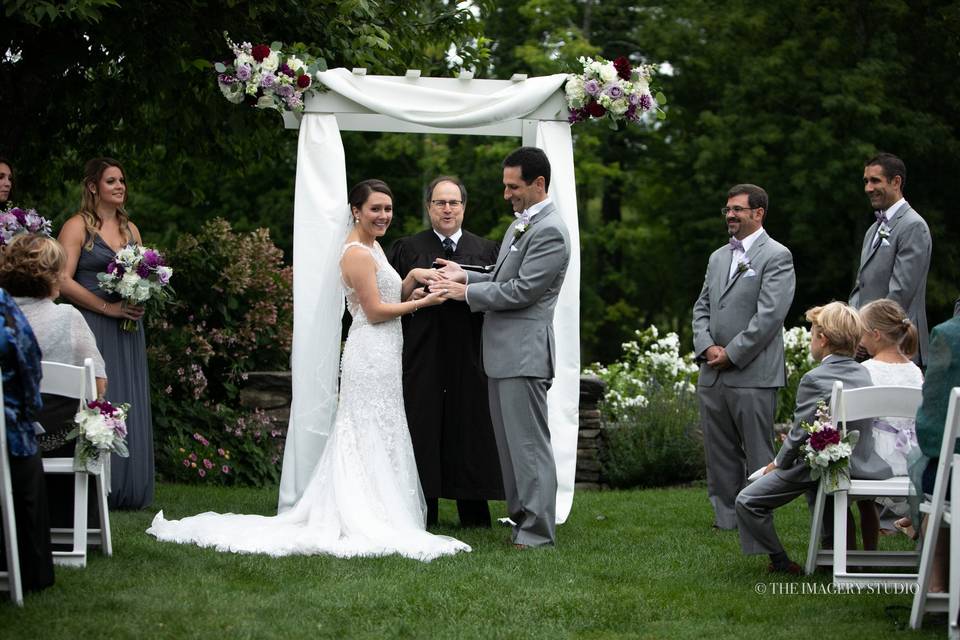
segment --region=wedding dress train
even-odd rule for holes
[[[402,388],[402,332],[399,318],[371,325],[365,317],[355,292],[344,283],[348,306],[353,320],[342,355],[339,405],[333,431],[303,495],[291,510],[276,516],[205,513],[179,520],[165,520],[161,510],[146,531],[160,540],[195,544],[223,551],[269,554],[273,556],[323,554],[339,557],[401,555],[423,561],[472,549],[467,544],[450,537],[433,535],[425,531],[426,510],[405,415]],[[343,247],[358,246],[370,251],[377,265],[377,285],[383,302],[397,303],[401,296],[401,279],[387,261],[378,243],[371,248],[353,241]]]

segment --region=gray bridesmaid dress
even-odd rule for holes
[[[139,509],[151,505],[154,496],[155,476],[152,414],[150,403],[149,377],[143,323],[138,320],[136,332],[123,331],[120,320],[78,307],[96,338],[97,346],[104,359],[108,383],[106,397],[113,404],[127,403],[131,404],[127,419],[129,457],[123,458],[111,455],[111,493],[108,499],[110,508],[123,509]],[[99,288],[97,274],[104,272],[115,253],[99,235],[95,235],[92,248],[88,249],[89,237],[81,249],[74,280],[106,302],[117,302],[120,298]]]

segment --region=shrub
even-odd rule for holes
[[[177,300],[149,319],[149,356],[158,472],[166,479],[211,483],[265,484],[277,481],[282,448],[280,433],[261,412],[239,409],[238,386],[251,370],[288,369],[292,334],[292,271],[282,263],[282,253],[271,241],[267,230],[236,234],[227,221],[218,218],[206,224],[197,236],[182,235],[173,249],[166,252],[167,261],[173,268]]]
[[[800,326],[784,331],[785,358],[787,373],[787,384],[778,391],[776,422],[781,423],[788,423],[792,421],[796,403],[796,395],[800,380],[804,374],[814,367],[815,363],[810,353],[811,332],[806,327]]]
[[[605,447],[600,455],[604,479],[613,487],[620,488],[662,486],[703,479],[705,468],[702,435],[699,426],[698,406],[694,394],[687,389],[678,390],[670,386],[648,390],[645,406],[632,406],[622,411],[617,422],[606,422]]]

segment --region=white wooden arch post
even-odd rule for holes
[[[343,309],[342,290],[318,290],[314,274],[335,272],[350,216],[347,204],[346,168],[340,130],[417,133],[435,133],[518,137],[524,145],[542,147],[551,162],[552,176],[549,193],[568,226],[571,242],[571,258],[554,319],[558,358],[555,381],[548,395],[550,429],[558,475],[557,521],[564,522],[572,506],[578,432],[579,376],[579,297],[580,275],[579,234],[572,142],[563,85],[566,74],[531,78],[519,74],[510,80],[472,79],[467,73],[458,78],[421,78],[419,71],[408,71],[405,76],[371,76],[362,69],[334,69],[315,75],[330,91],[307,97],[304,115],[284,114],[286,128],[299,128],[294,230],[294,283],[293,396],[279,500],[279,512],[289,509],[301,495],[322,452],[335,417],[337,393],[337,363],[340,349],[339,314],[335,329],[318,327],[317,320],[331,309]],[[471,176],[462,176],[469,185]]]

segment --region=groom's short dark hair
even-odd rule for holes
[[[536,147],[520,147],[509,154],[502,163],[503,168],[510,167],[520,167],[521,176],[525,183],[530,184],[538,177],[543,176],[545,181],[545,191],[549,190],[551,175],[551,169],[549,161],[544,151]]]

